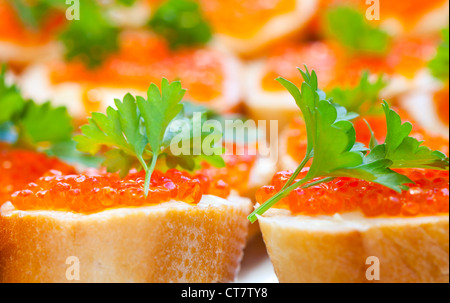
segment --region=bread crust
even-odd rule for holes
[[[233,281],[238,271],[244,248],[248,225],[246,218],[252,204],[247,199],[235,198],[230,201],[205,195],[199,205],[193,206],[180,202],[169,202],[154,206],[113,209],[89,215],[55,211],[29,211],[7,210],[5,204],[0,217],[0,282],[226,282]],[[78,257],[80,266],[80,281],[69,281],[66,276],[69,265],[65,262],[69,256]]]
[[[380,282],[384,283],[437,282],[449,283],[449,215],[428,217],[406,218],[364,218],[360,215],[339,216],[329,217],[323,216],[315,218],[303,216],[292,216],[288,211],[271,210],[258,220],[259,221],[265,243],[278,278],[280,282],[327,283],[361,283]],[[366,263],[371,255],[379,259],[380,280],[368,280],[366,274],[373,262]]]

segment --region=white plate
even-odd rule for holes
[[[247,245],[244,251],[244,256],[241,265],[241,269],[235,282],[242,283],[277,283],[278,281],[269,258],[267,252],[264,242],[261,235],[258,235],[251,239]]]

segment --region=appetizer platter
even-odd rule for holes
[[[213,283],[449,283],[449,1],[445,0],[415,1],[304,0],[112,0],[74,1],[54,0],[0,0],[0,283]]]

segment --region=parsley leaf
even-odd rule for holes
[[[354,112],[363,115],[381,112],[375,108],[375,106],[379,100],[380,91],[386,87],[387,83],[381,74],[375,81],[369,80],[369,72],[365,71],[362,75],[359,83],[356,87],[345,88],[337,87],[330,90],[327,94],[332,100],[334,102],[346,108],[350,112]]]
[[[423,143],[414,138],[409,136],[413,126],[408,122],[402,123],[400,116],[390,108],[387,102],[384,102],[383,107],[385,113],[387,124],[387,133],[384,147],[385,157],[393,161],[392,168],[418,168],[441,169],[448,169],[449,159],[442,153],[438,151],[431,151],[428,147],[420,145]]]
[[[401,167],[420,168],[449,169],[449,159],[442,153],[420,146],[421,142],[408,136],[412,128],[410,123],[402,123],[399,115],[389,108],[385,101],[383,106],[385,114],[388,132],[384,144],[378,144],[374,139],[367,149],[363,144],[356,142],[356,132],[348,117],[347,110],[339,105],[333,103],[317,87],[317,77],[314,71],[310,73],[306,68],[306,72],[300,71],[304,79],[300,91],[293,83],[281,78],[277,79],[293,96],[303,115],[306,127],[308,141],[306,155],[297,169],[286,183],[282,190],[255,210],[248,218],[253,224],[257,219],[257,215],[261,215],[280,200],[288,195],[293,190],[299,187],[304,188],[341,177],[347,177],[356,178],[380,184],[399,192],[408,188],[405,184],[413,183],[409,178],[392,170]],[[309,170],[304,178],[294,183],[298,175],[310,160],[312,160]]]
[[[211,138],[222,138],[222,133],[217,134],[203,131],[206,113],[201,113],[200,129],[196,129],[193,119],[185,117],[182,99],[185,93],[179,81],[169,83],[168,79],[163,79],[161,85],[161,91],[156,84],[151,84],[147,93],[147,99],[140,96],[134,97],[128,93],[122,101],[115,99],[116,109],[109,107],[105,114],[93,112],[87,124],[81,127],[82,135],[73,138],[78,143],[77,147],[80,151],[95,154],[106,148],[104,164],[109,172],[119,171],[122,177],[126,175],[131,168],[145,169],[146,174],[144,188],[147,195],[151,177],[158,159],[164,159],[167,167],[180,167],[187,170],[193,170],[199,167],[202,161],[206,161],[218,167],[224,166],[224,162],[219,153],[221,149],[213,149],[213,154],[209,155],[203,154],[198,150],[198,146],[205,146]],[[172,143],[178,139],[183,143],[188,143],[187,153],[174,154]]]
[[[52,107],[50,103],[38,104],[31,100],[25,100],[22,96],[20,90],[14,85],[7,85],[5,77],[6,73],[6,65],[3,65],[0,74],[0,103],[2,110],[0,113],[0,125],[7,125],[8,131],[17,135],[15,139],[15,145],[32,149],[34,149],[41,143],[46,143],[50,146],[59,142],[70,140],[73,130],[72,121],[65,107]]]
[[[65,58],[68,60],[78,59],[91,68],[99,66],[107,56],[114,52],[118,51],[119,47],[118,42],[119,28],[111,24],[110,21],[104,12],[104,8],[96,1],[84,1],[79,5],[80,13],[80,20],[73,20],[69,21],[59,34],[59,40],[65,45]],[[48,0],[32,1],[16,0],[18,1],[11,1],[23,23],[34,29],[39,29],[53,11],[58,11],[63,15],[68,6],[64,0]],[[131,0],[119,0],[123,4],[130,5],[135,1]]]
[[[153,31],[162,36],[168,41],[169,46],[173,49],[177,49],[183,46],[193,46],[205,44],[211,40],[212,36],[211,28],[203,16],[201,10],[200,6],[196,1],[188,0],[168,0],[157,9],[150,21],[149,24]]]
[[[25,101],[21,95],[19,89],[14,85],[6,85],[6,65],[2,65],[0,73],[0,106],[2,110],[0,112],[0,125],[10,121],[15,117],[21,113],[25,104]]]
[[[146,128],[147,137],[149,138],[149,143],[154,153],[159,154],[164,135],[169,124],[178,114],[180,114],[183,108],[182,104],[180,103],[183,98],[186,91],[181,88],[181,83],[177,81],[170,84],[167,79],[162,79],[161,94],[156,84],[151,84],[147,94],[148,101],[141,97],[137,97],[137,103],[140,111],[143,117]]]
[[[119,29],[115,26],[113,26],[102,12],[101,7],[94,1],[84,1],[80,7],[80,20],[73,20],[69,22],[66,29],[60,34],[59,38],[65,46],[66,51],[65,56],[67,60],[78,59],[85,63],[88,67],[93,68],[99,66],[104,60],[110,54],[118,51],[119,47],[118,43]]]
[[[60,6],[65,4],[62,0],[45,0],[35,1],[17,0],[9,1],[12,5],[16,11],[19,17],[27,27],[34,29],[40,29],[46,19],[49,15],[55,8],[59,4]]]
[[[439,79],[448,81],[449,77],[449,28],[447,28],[442,31],[442,39],[443,39],[442,43],[438,46],[436,54],[434,58],[429,62],[428,66],[433,76]]]
[[[353,8],[345,6],[339,6],[330,9],[326,12],[325,17],[326,33],[332,38],[336,40],[352,51],[362,53],[380,55],[385,54],[388,50],[390,42],[390,38],[387,33],[380,29],[370,25],[365,18],[365,16]]]
[[[70,140],[73,130],[71,117],[69,116],[65,107],[54,107],[48,102],[41,104],[36,104],[35,102],[29,101],[26,105],[22,116],[17,123],[19,131],[19,137],[18,142],[28,145],[35,145],[42,142],[60,142]]]

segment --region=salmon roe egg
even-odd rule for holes
[[[156,204],[173,200],[185,202],[191,204],[197,204],[204,194],[210,194],[225,198],[230,194],[229,186],[223,181],[219,182],[213,182],[208,178],[202,175],[191,176],[190,174],[173,169],[169,169],[166,173],[155,171],[152,176],[148,195],[146,197],[144,192],[145,172],[139,172],[131,173],[123,179],[119,178],[118,174],[107,173],[98,175],[66,175],[56,172],[52,175],[41,177],[21,190],[11,194],[11,202],[17,209],[24,210],[60,210],[84,213],[91,213],[101,211],[109,208],[126,207],[136,207],[146,205]]]
[[[44,154],[26,150],[17,149],[13,149],[5,145],[0,145],[0,205],[15,191],[25,187],[30,182],[34,181],[52,169],[59,171],[66,174],[71,174],[75,173],[75,169],[71,166],[54,157],[49,157]]]
[[[390,216],[397,216],[410,217],[422,215],[435,215],[449,212],[449,171],[415,169],[404,169],[398,171],[409,177],[414,183],[409,185],[409,189],[399,193],[387,187],[371,182],[349,178],[337,178],[330,182],[320,184],[304,189],[298,188],[291,192],[289,196],[278,202],[275,207],[289,209],[293,214],[314,215],[332,215],[336,213],[341,213],[355,211],[360,211],[367,217]],[[256,194],[256,201],[261,204],[265,202],[276,194],[286,182],[287,178],[292,176],[292,171],[278,172],[273,179],[271,185],[265,186],[259,189]]]
[[[212,180],[216,182],[214,187],[218,190],[222,186],[220,181],[222,181],[229,186],[221,191],[228,191],[232,189],[243,195],[248,191],[248,185],[252,168],[255,164],[256,159],[256,155],[242,155],[231,154],[227,155],[224,155],[225,167],[219,168],[214,167],[206,163],[203,164],[203,168],[198,172]]]

